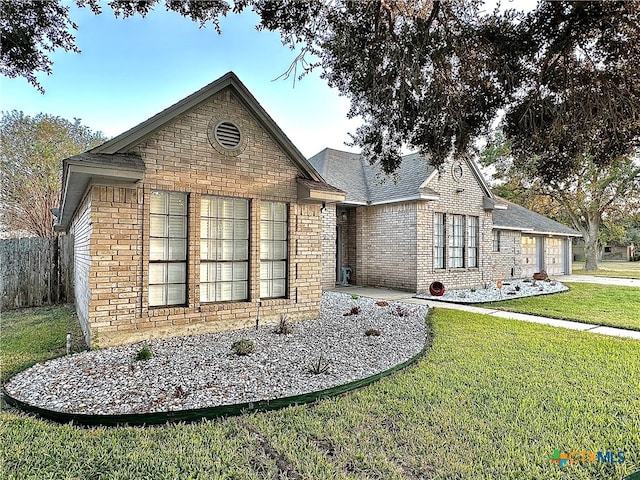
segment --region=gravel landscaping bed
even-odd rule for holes
[[[381,306],[376,305],[375,300],[362,297],[355,299],[342,293],[327,292],[323,295],[320,319],[292,323],[293,334],[275,334],[272,326],[193,336],[154,340],[147,342],[74,354],[36,365],[16,375],[4,387],[10,396],[29,405],[59,412],[98,415],[115,415],[186,410],[274,399],[313,392],[353,382],[387,370],[408,360],[420,352],[425,346],[427,332],[425,318],[429,307],[397,303]],[[255,345],[255,353],[245,356],[237,356],[230,346],[239,339],[251,339]],[[312,373],[309,367],[321,357],[329,363],[326,373]],[[153,356],[147,360],[135,360],[136,355],[145,345],[149,346]],[[381,335],[364,335],[367,329],[378,329]],[[359,313],[344,316],[355,307],[360,307]]]
[[[570,290],[567,286],[557,281],[539,281],[529,282],[522,280],[515,280],[503,283],[502,289],[498,289],[495,282],[485,288],[448,290],[441,296],[434,296],[427,293],[415,295],[416,298],[454,303],[472,304],[492,302],[532,296],[549,294],[562,292]]]

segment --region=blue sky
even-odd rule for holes
[[[80,118],[83,124],[108,136],[118,135],[206,85],[229,71],[234,71],[303,154],[308,157],[327,147],[350,150],[344,143],[360,123],[346,118],[349,103],[314,73],[293,84],[292,80],[274,80],[288,68],[297,53],[282,45],[278,33],[254,30],[258,18],[251,12],[226,17],[221,20],[222,35],[218,35],[212,26],[199,30],[198,24],[175,13],[165,11],[162,6],[144,18],[116,19],[108,7],[104,7],[102,15],[96,16],[87,9],[72,9],[71,18],[80,27],[76,34],[76,42],[82,53],[55,52],[50,56],[54,62],[52,75],[39,75],[39,79],[46,92],[43,96],[23,79],[0,78],[0,110],[21,110],[30,116],[42,112],[70,119]]]

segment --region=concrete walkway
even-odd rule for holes
[[[563,283],[567,282],[584,283],[588,283],[608,285],[623,286],[636,287],[640,288],[640,279],[617,278],[593,276],[589,275],[567,275],[563,276],[558,276],[553,278]]]
[[[473,306],[414,298],[414,293],[400,291],[383,288],[351,286],[347,287],[337,287],[334,291],[390,301],[399,301],[422,305],[427,305],[431,308],[445,308],[498,317],[547,325],[574,330],[640,340],[640,331],[636,331],[571,321],[511,312]],[[566,275],[561,281],[570,281]]]

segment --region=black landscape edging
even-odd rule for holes
[[[34,406],[14,398],[2,386],[2,396],[8,404],[23,410],[60,423],[67,423],[71,422],[83,425],[100,426],[139,425],[152,425],[179,422],[192,422],[226,416],[234,416],[257,411],[267,411],[314,402],[318,400],[343,394],[353,390],[361,388],[399,371],[415,363],[424,355],[430,344],[428,328],[425,334],[425,344],[421,351],[404,362],[389,369],[359,380],[315,392],[269,400],[265,400],[229,405],[222,405],[196,409],[135,414],[105,415],[96,415],[61,412]]]

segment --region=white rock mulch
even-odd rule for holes
[[[427,293],[423,294],[418,294],[415,298],[448,302],[455,303],[471,303],[469,304],[492,302],[532,296],[549,294],[563,292],[570,289],[560,282],[554,280],[550,281],[541,281],[527,282],[523,280],[514,280],[503,283],[502,289],[498,289],[496,283],[492,283],[485,288],[449,290],[446,290],[445,284],[445,293],[441,296],[433,296]]]
[[[5,386],[7,393],[14,398],[30,405],[54,411],[77,414],[108,415],[176,411],[267,400],[309,393],[349,383],[389,369],[413,357],[424,348],[427,333],[425,318],[428,310],[426,306],[392,303],[386,307],[376,306],[375,300],[362,297],[355,299],[337,292],[327,292],[323,295],[320,319],[293,323],[294,333],[287,335],[274,334],[272,326],[193,336],[153,340],[148,342],[79,353],[37,364],[12,378]],[[256,347],[255,353],[248,356],[236,356],[231,349],[232,342],[244,338],[252,340]],[[308,367],[321,355],[330,362],[329,371],[323,374],[312,374]],[[134,361],[135,356],[146,343],[154,354],[150,360]],[[380,330],[381,336],[366,336],[364,332],[371,327]],[[356,315],[342,316],[355,305],[362,310]]]

